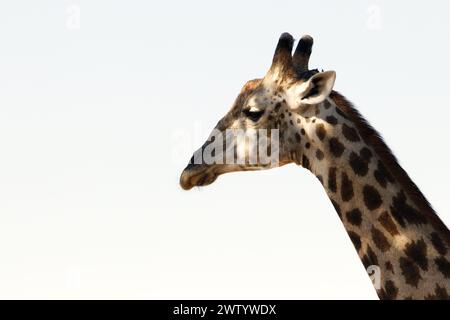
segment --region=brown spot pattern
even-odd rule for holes
[[[347,221],[348,221],[353,225],[357,226],[361,225],[362,220],[362,216],[361,212],[358,208],[354,208],[356,209],[351,210],[346,213]]]
[[[317,149],[316,152],[316,157],[318,160],[322,160],[324,157],[324,153],[319,149]]]
[[[344,123],[342,126],[342,132],[344,136],[348,141],[352,142],[356,142],[360,141],[360,138],[355,128],[351,127]]]
[[[435,249],[439,254],[444,255],[446,254],[448,250],[446,246],[440,237],[437,232],[433,232],[432,234],[431,232],[431,240],[432,244]]]
[[[385,266],[386,270],[391,271],[393,273],[394,273],[393,266],[391,262],[389,261],[388,260],[385,264]]]
[[[387,211],[385,211],[379,216],[378,220],[387,232],[388,231],[391,236],[394,236],[399,234],[399,232],[394,221],[393,221],[391,217]]]
[[[378,261],[377,257],[369,245],[368,244],[366,253],[361,259],[366,269],[371,265],[378,265]]]
[[[412,286],[417,287],[420,279],[421,279],[420,271],[417,265],[410,259],[403,257],[399,258],[400,268],[405,279],[406,283]]]
[[[389,242],[385,236],[381,231],[374,227],[372,227],[371,232],[372,238],[374,242],[378,249],[379,249],[383,252],[386,252],[391,246]]]
[[[378,183],[385,189],[388,183],[388,182],[393,183],[394,181],[393,177],[392,177],[381,162],[379,160],[377,169],[374,172],[374,176]]]
[[[437,283],[436,285],[434,293],[435,294],[432,294],[425,296],[425,299],[430,300],[449,300],[450,298],[450,297],[447,291],[444,287],[440,287]]]
[[[341,197],[344,202],[347,202],[353,198],[354,194],[353,188],[353,184],[351,180],[350,180],[345,172],[343,172],[341,176]]]
[[[377,190],[372,186],[366,184],[363,188],[363,194],[364,202],[366,206],[369,210],[375,210],[375,209],[379,208],[382,202],[381,197]]]
[[[304,154],[302,157],[302,165],[304,168],[309,170],[310,168],[310,162],[308,158],[308,156],[307,158]]]
[[[360,155],[365,161],[370,162],[371,159],[373,155],[371,151],[367,147],[363,147],[360,151]]]
[[[437,266],[439,271],[447,278],[450,278],[450,263],[446,258],[441,256],[435,259],[435,262]]]
[[[368,171],[368,165],[367,161],[366,161],[357,154],[354,152],[352,152],[349,159],[349,163],[355,174],[362,177],[366,175]]]
[[[361,247],[361,243],[360,236],[354,232],[353,231],[349,231],[348,234],[351,240],[357,251],[359,251]]]
[[[329,141],[329,147],[332,154],[337,158],[341,156],[343,154],[344,150],[344,145],[336,138],[331,138]]]
[[[403,227],[405,227],[407,222],[415,225],[426,224],[428,223],[427,219],[417,210],[411,206],[406,202],[406,197],[403,191],[400,191],[393,199],[391,207],[390,207],[393,218]]]
[[[329,190],[335,193],[337,191],[336,176],[336,171],[337,171],[335,167],[331,167],[329,168],[328,177],[328,186]]]
[[[318,124],[316,127],[316,134],[318,138],[322,141],[323,141],[326,135],[326,131],[324,125],[322,124]]]
[[[407,256],[412,260],[423,270],[428,270],[427,248],[427,247],[423,239],[421,239],[416,242],[412,241],[405,246],[405,250],[404,251],[406,255]]]
[[[384,287],[382,290],[381,298],[387,300],[392,300],[396,299],[399,291],[397,287],[395,285],[393,281],[389,280],[387,280],[384,285]]]
[[[336,118],[337,117],[331,116],[327,116],[325,120],[327,120],[325,121],[332,125],[336,125],[338,122]]]

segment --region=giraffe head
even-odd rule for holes
[[[229,172],[255,170],[272,168],[294,162],[302,165],[301,156],[305,143],[300,143],[302,137],[298,127],[314,113],[317,105],[325,102],[332,90],[335,79],[335,71],[319,72],[315,70],[309,70],[308,63],[313,41],[310,36],[302,37],[293,55],[292,54],[294,39],[289,33],[283,33],[280,37],[276,47],[271,67],[263,78],[251,80],[245,84],[228,113],[220,120],[207,140],[193,155],[188,165],[182,173],[180,180],[181,187],[187,190],[195,186],[203,186],[213,183],[219,175]],[[296,115],[295,119],[291,117],[294,112]]]

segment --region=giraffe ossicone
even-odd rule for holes
[[[194,161],[195,153],[188,165],[181,174],[180,185],[187,190],[195,186],[203,186],[213,183],[219,175],[230,172],[267,169],[292,163],[300,165],[309,170],[319,179],[338,214],[365,268],[376,268],[380,275],[376,289],[380,299],[450,299],[450,232],[378,134],[347,99],[333,89],[336,76],[334,71],[311,70],[308,65],[313,43],[311,36],[302,37],[292,55],[294,40],[291,35],[283,33],[276,47],[271,67],[263,78],[251,80],[245,84],[228,113],[219,121],[214,130],[225,135],[227,131],[254,132],[265,132],[256,136],[265,140],[267,150],[256,148],[245,139],[231,138],[227,143],[225,138],[219,144],[216,139],[208,139],[196,153],[204,154],[208,150],[214,161]],[[262,161],[260,157],[249,158],[256,149],[257,154],[277,149],[277,162]],[[270,139],[271,133],[277,131],[277,139]]]

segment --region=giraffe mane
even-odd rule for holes
[[[403,188],[405,192],[424,215],[436,230],[441,231],[448,246],[450,246],[450,233],[448,229],[436,213],[427,199],[399,163],[396,157],[384,141],[382,137],[361,114],[343,95],[333,90],[329,97],[334,101],[342,115],[354,123],[363,139],[368,145],[372,146],[389,172],[399,183]]]

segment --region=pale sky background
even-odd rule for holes
[[[210,299],[221,298],[248,299],[365,299],[378,298],[342,225],[318,181],[308,171],[293,165],[270,171],[224,175],[207,188],[184,192],[178,185],[179,176],[190,157],[230,106],[245,81],[266,74],[279,35],[286,30],[296,37],[309,33],[315,40],[310,66],[338,72],[335,88],[349,98],[384,137],[410,175],[431,202],[446,224],[450,225],[449,173],[450,99],[449,89],[450,57],[450,3],[443,1],[422,2],[400,1],[158,1],[32,0],[0,2],[0,298],[91,298]],[[79,9],[80,24],[73,18]]]

